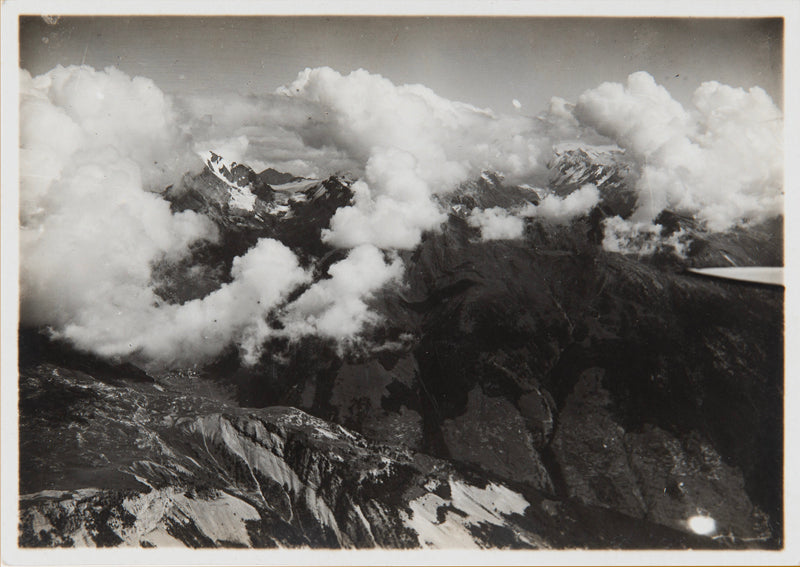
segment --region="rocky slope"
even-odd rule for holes
[[[21,374],[22,445],[20,543],[24,546],[85,546],[296,547],[493,547],[538,548],[574,546],[707,546],[712,542],[576,502],[546,496],[522,483],[508,483],[396,445],[374,443],[347,429],[286,406],[256,410],[239,408],[218,385],[188,374],[169,374],[150,381],[121,371],[112,381],[74,367],[76,362],[33,362],[26,355]],[[88,371],[92,361],[82,361]]]
[[[149,376],[135,367],[98,360],[23,328],[20,335],[20,543],[25,546],[126,545],[373,547],[750,547],[773,548],[782,546],[783,289],[696,278],[683,270],[691,266],[776,264],[782,259],[781,220],[722,234],[707,234],[689,218],[667,212],[660,220],[664,234],[682,230],[690,244],[683,258],[668,251],[637,257],[603,251],[599,235],[604,218],[629,212],[624,155],[610,158],[598,150],[564,149],[553,164],[550,191],[563,195],[586,182],[596,183],[603,197],[596,210],[564,227],[527,219],[524,239],[483,242],[465,216],[474,207],[511,207],[539,199],[532,188],[511,186],[490,172],[441,200],[451,214],[440,232],[426,234],[420,247],[402,254],[406,269],[402,291],[381,291],[370,304],[383,321],[368,331],[359,347],[344,351],[321,339],[274,340],[256,367],[242,367],[234,351],[207,368]],[[320,274],[341,255],[318,239],[334,211],[352,198],[348,179],[307,180],[260,173],[220,161],[165,192],[174,209],[199,211],[218,223],[220,240],[200,246],[184,263],[154,267],[161,295],[174,302],[201,296],[224,281],[231,261],[264,235],[283,241]],[[697,516],[714,525],[697,536],[691,522]]]

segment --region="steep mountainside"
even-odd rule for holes
[[[23,453],[32,457],[21,464],[20,543],[24,546],[112,546],[116,545],[214,547],[493,547],[542,548],[571,546],[610,547],[708,546],[711,542],[598,508],[547,497],[518,483],[505,483],[489,475],[480,475],[398,445],[376,444],[351,431],[288,406],[251,410],[236,407],[225,391],[197,376],[175,374],[147,382],[121,372],[111,381],[99,380],[95,374],[51,363],[24,364],[21,376]],[[46,404],[59,401],[55,431],[52,408]],[[50,445],[47,456],[36,451],[45,441]]]

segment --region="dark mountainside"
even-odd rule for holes
[[[129,361],[105,361],[48,339],[41,329],[20,329],[20,544],[24,546],[359,547],[622,548],[781,548],[783,539],[783,289],[692,277],[686,267],[782,264],[782,219],[717,235],[705,232],[690,218],[665,211],[659,219],[664,237],[682,230],[689,247],[682,258],[665,244],[650,255],[613,254],[601,248],[603,219],[631,213],[636,200],[624,182],[629,170],[623,159],[574,150],[555,155],[550,189],[562,195],[595,181],[603,199],[591,213],[564,226],[528,218],[524,239],[483,242],[465,218],[473,207],[513,206],[540,200],[535,190],[505,184],[501,177],[488,173],[440,199],[450,214],[441,231],[426,234],[420,247],[401,254],[406,266],[404,284],[380,291],[370,305],[383,319],[347,350],[318,338],[272,340],[256,367],[243,367],[235,350],[206,368],[148,374]],[[207,170],[165,190],[174,210],[192,209],[208,216],[219,226],[219,242],[198,246],[185,262],[155,265],[153,277],[163,298],[179,303],[203,296],[227,280],[231,262],[264,236],[283,241],[320,277],[345,253],[323,244],[318,236],[335,211],[353,198],[348,179],[306,180],[271,170],[257,174],[240,164],[227,174]],[[248,187],[256,199],[251,209],[239,207],[231,199],[231,186]],[[695,535],[687,521],[694,516],[713,517],[717,527],[707,535]]]

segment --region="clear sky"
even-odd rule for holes
[[[100,68],[113,64],[130,75],[147,75],[167,93],[239,91],[245,93],[269,92],[293,80],[302,68],[327,65],[343,73],[362,67],[398,83],[422,83],[446,97],[501,111],[512,111],[511,100],[518,99],[529,113],[543,109],[552,95],[574,100],[580,93],[605,81],[623,82],[630,72],[647,70],[681,102],[688,103],[695,88],[703,81],[715,80],[738,87],[761,86],[782,106],[783,19],[740,19],[453,17],[216,17],[66,17],[51,25],[38,17],[20,18],[20,65],[36,75],[57,65],[84,63]]]

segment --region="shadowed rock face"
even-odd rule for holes
[[[383,321],[366,332],[362,346],[344,353],[319,338],[272,342],[256,367],[244,368],[234,352],[204,369],[147,376],[135,367],[97,360],[24,329],[20,335],[20,543],[27,546],[125,545],[373,547],[466,546],[527,548],[604,547],[624,548],[741,547],[775,548],[782,546],[783,290],[693,277],[682,272],[687,266],[724,265],[725,256],[741,266],[781,262],[781,221],[722,234],[706,234],[690,219],[668,214],[661,221],[665,231],[685,230],[696,243],[685,258],[662,255],[636,257],[604,252],[595,235],[609,202],[564,227],[529,220],[523,240],[481,242],[460,206],[509,206],[529,199],[529,189],[508,187],[490,174],[447,198],[453,213],[440,232],[426,234],[418,249],[401,253],[406,269],[403,291],[378,293],[371,305]],[[189,266],[157,266],[164,296],[178,302],[219,285],[237,250],[265,235],[283,241],[319,272],[341,255],[318,241],[334,210],[352,198],[346,181],[334,178],[311,185],[284,210],[233,222],[216,200],[219,178],[195,179],[193,207],[219,221],[221,241],[197,250],[193,279],[182,276]],[[555,183],[580,185],[587,174],[605,176],[624,190],[625,166],[577,167],[598,156],[569,155],[554,173]],[[714,518],[715,527],[706,537],[692,534],[688,520],[697,515]]]

